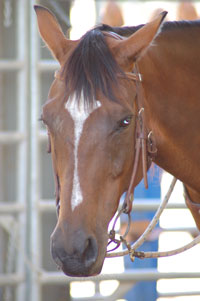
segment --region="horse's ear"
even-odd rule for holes
[[[157,16],[154,20],[146,24],[128,38],[124,40],[119,41],[115,44],[114,49],[113,49],[120,60],[126,59],[133,61],[134,59],[134,61],[141,57],[145,52],[151,44],[159,32],[162,23],[164,19],[167,14],[167,12],[163,11],[162,13]]]
[[[68,49],[74,41],[67,40],[65,36],[62,31],[62,30],[57,21],[55,16],[46,8],[41,6],[35,5],[34,8],[36,12],[37,16],[38,25],[40,34],[43,40],[44,40],[48,47],[51,51],[53,55],[59,62],[61,64]]]

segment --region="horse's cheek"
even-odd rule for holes
[[[128,173],[129,169],[129,163],[130,159],[128,155],[124,155],[124,153],[119,150],[118,155],[113,158],[112,167],[112,174],[113,178],[117,178]]]
[[[114,178],[118,178],[123,172],[123,166],[122,161],[121,163],[119,159],[115,160],[114,160],[112,168],[112,177]]]

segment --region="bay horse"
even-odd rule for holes
[[[124,24],[124,20],[121,8],[115,0],[108,0],[104,9],[104,11],[101,18],[101,23],[104,23],[111,26],[121,26]]]
[[[177,8],[176,17],[177,20],[195,20],[199,18],[197,11],[193,2],[191,1],[182,1],[178,4]]]
[[[184,183],[189,207],[200,230],[199,210],[200,206],[200,58],[200,21],[163,23],[166,12],[161,13],[152,21],[144,25],[118,28],[101,25],[87,32],[81,39],[74,41],[66,39],[54,15],[47,8],[35,6],[40,34],[55,58],[60,62],[60,69],[56,74],[48,96],[48,100],[43,107],[42,118],[48,129],[56,187],[56,199],[58,210],[58,221],[51,238],[51,250],[53,258],[66,275],[75,276],[88,276],[100,274],[106,253],[108,237],[107,231],[109,223],[117,210],[121,195],[128,189],[135,158],[135,147],[137,135],[136,125],[139,117],[138,110],[142,108],[146,134],[151,135],[151,142],[157,147],[157,155],[152,159],[155,163],[179,179]],[[142,159],[140,154],[134,186],[138,184],[143,177],[142,166]]]

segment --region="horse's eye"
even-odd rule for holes
[[[127,116],[127,117],[120,121],[120,127],[123,127],[124,128],[130,125],[132,118],[132,116]]]

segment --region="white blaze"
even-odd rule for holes
[[[70,99],[66,102],[65,107],[67,109],[71,116],[74,122],[74,164],[73,185],[72,190],[71,203],[72,211],[81,203],[83,199],[80,184],[78,170],[78,149],[80,138],[82,134],[84,124],[87,119],[92,112],[96,109],[101,106],[101,104],[98,100],[96,103],[96,107],[95,105],[94,108],[90,109],[85,109],[84,104],[84,100],[80,100],[80,104],[75,98],[71,98],[73,99]]]

